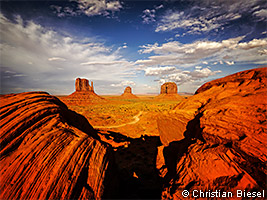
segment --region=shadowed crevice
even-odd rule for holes
[[[114,152],[115,164],[117,169],[118,177],[118,189],[113,191],[111,198],[118,199],[161,199],[162,185],[162,181],[156,168],[157,147],[161,145],[159,137],[155,136],[143,136],[139,138],[134,139],[123,135],[119,133],[110,131],[107,135],[113,137],[115,142],[129,142],[128,146],[123,146],[114,148]]]

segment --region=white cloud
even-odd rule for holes
[[[157,43],[153,44],[143,45],[139,51],[139,53],[154,53],[154,55],[148,57],[147,59],[137,60],[135,64],[141,64],[145,66],[159,66],[168,65],[188,67],[201,64],[208,64],[209,62],[214,63],[219,61],[220,64],[223,64],[223,60],[227,60],[228,64],[232,64],[235,62],[245,62],[256,63],[261,62],[266,60],[262,53],[267,44],[267,39],[254,39],[250,41],[246,42],[239,42],[245,37],[239,37],[233,38],[216,42],[212,41],[196,41],[192,43],[182,44],[176,41],[168,42],[161,45]],[[227,55],[231,55],[231,61],[229,61],[230,57]]]
[[[257,52],[261,55],[267,55],[267,49],[262,49]]]
[[[238,46],[239,47],[246,50],[254,48],[267,46],[267,39],[254,39],[248,42],[239,43]]]
[[[120,83],[115,84],[111,84],[112,87],[116,87],[131,86],[135,86],[136,85],[135,82],[127,80],[123,80],[125,81],[121,81]]]
[[[110,85],[110,82],[126,80],[120,77],[121,73],[128,72],[134,67],[133,63],[124,59],[118,50],[108,47],[92,38],[81,39],[70,36],[64,36],[55,31],[37,24],[31,21],[24,21],[19,16],[12,22],[0,13],[0,21],[1,31],[0,29],[1,41],[0,45],[1,51],[1,77],[9,76],[10,78],[2,83],[2,92],[17,92],[28,91],[29,88],[42,88],[46,91],[51,91],[58,94],[67,94],[72,92],[74,87],[73,79],[82,76],[95,81],[100,86],[95,88],[100,92],[110,91],[109,87],[100,85]],[[15,89],[17,85],[21,85],[19,90]]]
[[[130,71],[128,72],[124,72],[119,75],[119,77],[124,78],[133,78],[137,77],[137,72],[135,71]]]
[[[155,14],[156,10],[154,9],[148,10],[150,9],[147,9],[143,11],[142,20],[143,18],[143,23],[145,24],[149,24],[156,21],[155,18]]]
[[[53,11],[54,9],[54,13],[59,17],[72,16],[76,16],[82,13],[81,12],[80,10],[74,10],[73,8],[69,7],[63,7],[55,5],[51,5],[53,6],[50,6]]]
[[[167,10],[157,25],[155,32],[161,32],[172,31],[177,29],[181,29],[186,32],[183,34],[199,34],[206,33],[212,31],[216,31],[223,30],[224,26],[235,20],[239,19],[244,15],[251,12],[254,8],[254,15],[262,18],[266,18],[266,9],[256,10],[260,8],[260,4],[261,0],[241,0],[233,0],[231,1],[225,0],[215,1],[203,0],[199,1],[195,0],[191,1],[192,6],[187,9],[179,10]]]
[[[175,67],[149,67],[145,69],[144,69],[146,77],[147,76],[158,76],[166,74],[168,74],[177,70]]]
[[[130,62],[123,60],[109,60],[109,59],[106,61],[92,61],[80,63],[80,65],[100,65],[104,66],[105,65],[109,65],[109,66],[121,64],[125,66],[133,66]]]
[[[262,9],[260,10],[259,10],[253,13],[254,15],[264,20],[265,19],[266,21],[267,17],[267,9]]]
[[[65,58],[57,57],[52,57],[47,59],[50,61],[66,61],[66,59]]]
[[[185,70],[183,71],[174,67],[157,67],[144,69],[146,77],[147,76],[153,76],[157,77],[158,82],[161,84],[168,81],[175,82],[179,85],[187,84],[190,83],[202,80],[202,79],[207,78],[221,72],[220,70],[216,71],[213,71],[208,68],[203,68],[197,65],[193,71],[187,71]]]
[[[100,15],[108,15],[110,10],[112,12],[119,11],[122,7],[119,1],[115,0],[116,1],[97,0],[76,0],[80,9],[84,13],[89,16]]]
[[[76,16],[82,14],[82,13],[88,16],[94,16],[98,15],[109,16],[111,12],[113,15],[113,13],[122,9],[122,7],[121,3],[117,0],[113,0],[109,1],[105,0],[71,0],[77,2],[77,8],[67,7],[63,7],[55,5],[50,6],[59,17],[70,16]]]
[[[164,6],[162,5],[158,5],[160,6],[154,6],[154,9],[146,9],[144,10],[142,15],[143,23],[145,24],[149,24],[153,22],[156,22],[156,14],[157,10],[164,8]]]
[[[234,65],[234,62],[232,61],[226,61],[224,62],[228,65]]]
[[[206,16],[201,15],[197,17],[193,17],[189,15],[186,15],[185,12],[173,11],[175,12],[172,11],[163,16],[163,17],[155,30],[157,32],[161,32],[171,31],[178,28],[182,29],[187,30],[187,33],[194,34],[199,34],[203,32],[208,32],[212,30],[214,30],[220,27],[225,24],[225,23],[230,21],[235,20],[241,17],[241,15],[237,14],[228,14],[218,17],[209,18]]]
[[[162,8],[164,8],[164,7],[161,3],[161,5],[155,7],[156,10],[158,10]]]

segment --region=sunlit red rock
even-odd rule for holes
[[[134,99],[138,98],[136,95],[132,94],[132,88],[128,86],[127,86],[124,91],[124,92],[121,96],[121,98],[130,99]]]
[[[177,85],[173,82],[167,82],[165,83],[161,86],[160,96],[159,94],[157,97],[154,98],[158,99],[173,100],[181,100],[184,98],[180,96],[177,92],[178,91],[177,89]]]
[[[219,190],[232,192],[236,196],[236,190],[256,191],[261,192],[266,188],[267,134],[266,112],[267,98],[267,68],[259,68],[241,72],[219,79],[207,83],[197,90],[196,95],[191,97],[177,105],[175,109],[166,115],[161,115],[158,119],[158,127],[160,134],[161,141],[165,147],[159,151],[157,161],[157,166],[164,180],[164,189],[162,195],[162,199],[183,199],[182,191],[186,189],[190,192],[192,198],[192,190],[213,191]]]
[[[1,129],[0,142],[1,152],[0,169],[0,199],[99,199],[108,194],[108,189],[112,188],[116,179],[112,177],[115,171],[111,171],[112,165],[112,156],[110,147],[100,141],[96,132],[84,117],[68,109],[59,99],[44,92],[29,92],[20,94],[2,95],[0,101],[0,125]]]
[[[101,97],[94,92],[93,82],[91,82],[91,85],[90,85],[88,80],[86,79],[77,78],[75,82],[75,92],[65,97],[61,97],[60,99],[65,103],[68,105],[86,105],[96,103],[100,103],[106,101],[103,97]]]
[[[177,94],[177,85],[173,82],[168,82],[164,83],[161,87],[161,91],[160,94]]]
[[[87,91],[94,92],[93,83],[91,80],[91,85],[89,85],[89,81],[86,79],[77,78],[75,82],[75,90],[78,91]]]

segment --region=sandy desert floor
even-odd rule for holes
[[[139,138],[143,135],[153,136],[157,136],[159,135],[156,122],[156,118],[159,113],[167,112],[173,109],[180,101],[174,100],[158,100],[154,99],[154,96],[143,95],[136,99],[122,99],[118,96],[101,96],[108,100],[107,102],[103,103],[87,105],[68,105],[69,108],[86,117],[91,125],[95,128],[100,130],[107,131],[118,132],[126,136],[133,138]]]

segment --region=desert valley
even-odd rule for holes
[[[191,193],[190,199],[202,194],[197,191],[203,191],[204,197],[225,197],[229,199],[238,197],[235,191],[241,191],[241,197],[258,197],[264,199],[266,195],[267,126],[266,121],[267,89],[267,68],[259,68],[241,72],[209,82],[200,87],[194,95],[184,97],[177,94],[177,87],[175,83],[166,83],[162,85],[160,94],[156,96],[137,96],[133,94],[131,88],[127,87],[121,96],[100,96],[95,93],[93,85],[89,85],[88,80],[77,78],[75,85],[75,92],[67,96],[52,96],[45,92],[29,92],[17,94],[1,95],[1,175],[1,199],[183,199],[185,190]]]

